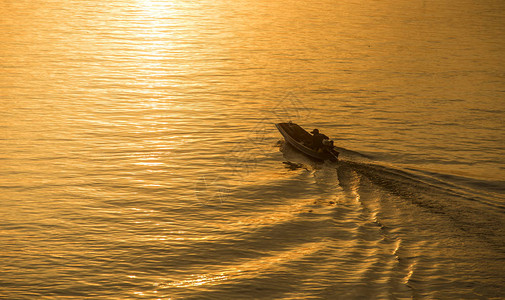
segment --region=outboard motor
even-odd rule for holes
[[[327,139],[322,139],[324,140],[322,142],[324,146],[329,148],[332,149],[333,149],[334,144],[333,140]]]
[[[338,158],[339,152],[335,150],[334,144],[333,140],[327,139],[323,139],[322,143],[323,143],[324,148],[334,156],[335,160]]]

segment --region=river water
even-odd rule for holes
[[[211,0],[191,1],[2,0],[0,4],[0,207],[0,299],[499,299],[505,297],[505,41],[505,1],[448,0],[320,1]],[[273,123],[292,120],[307,129],[317,128],[334,139],[341,152],[339,163],[314,163],[285,144]]]

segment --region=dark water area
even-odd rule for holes
[[[0,220],[0,299],[505,299],[505,56],[505,4],[501,1],[383,1],[379,2],[282,0],[194,1],[131,0],[103,1],[4,1],[0,3]],[[338,163],[316,163],[285,144],[274,123],[294,121],[308,130],[317,128],[334,140],[341,154]]]

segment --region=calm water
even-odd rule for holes
[[[0,2],[0,206],[0,299],[275,299],[503,299],[505,295],[505,41],[505,2],[497,0],[430,1],[414,0],[366,1],[237,0],[187,1],[4,0]],[[284,144],[272,123],[291,120],[309,129],[317,127],[333,138],[342,151],[339,164],[315,164]]]

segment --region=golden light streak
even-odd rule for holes
[[[313,254],[326,248],[328,243],[324,241],[307,243],[289,250],[278,253],[280,254],[265,257],[234,266],[231,266],[223,271],[199,275],[194,275],[187,279],[179,280],[174,280],[165,284],[159,284],[159,288],[179,287],[177,288],[189,287],[193,287],[205,285],[217,285],[224,281],[237,280],[241,280],[258,277],[258,273],[262,273],[274,268],[277,270],[282,269],[281,265],[289,262],[298,260],[302,258]]]

